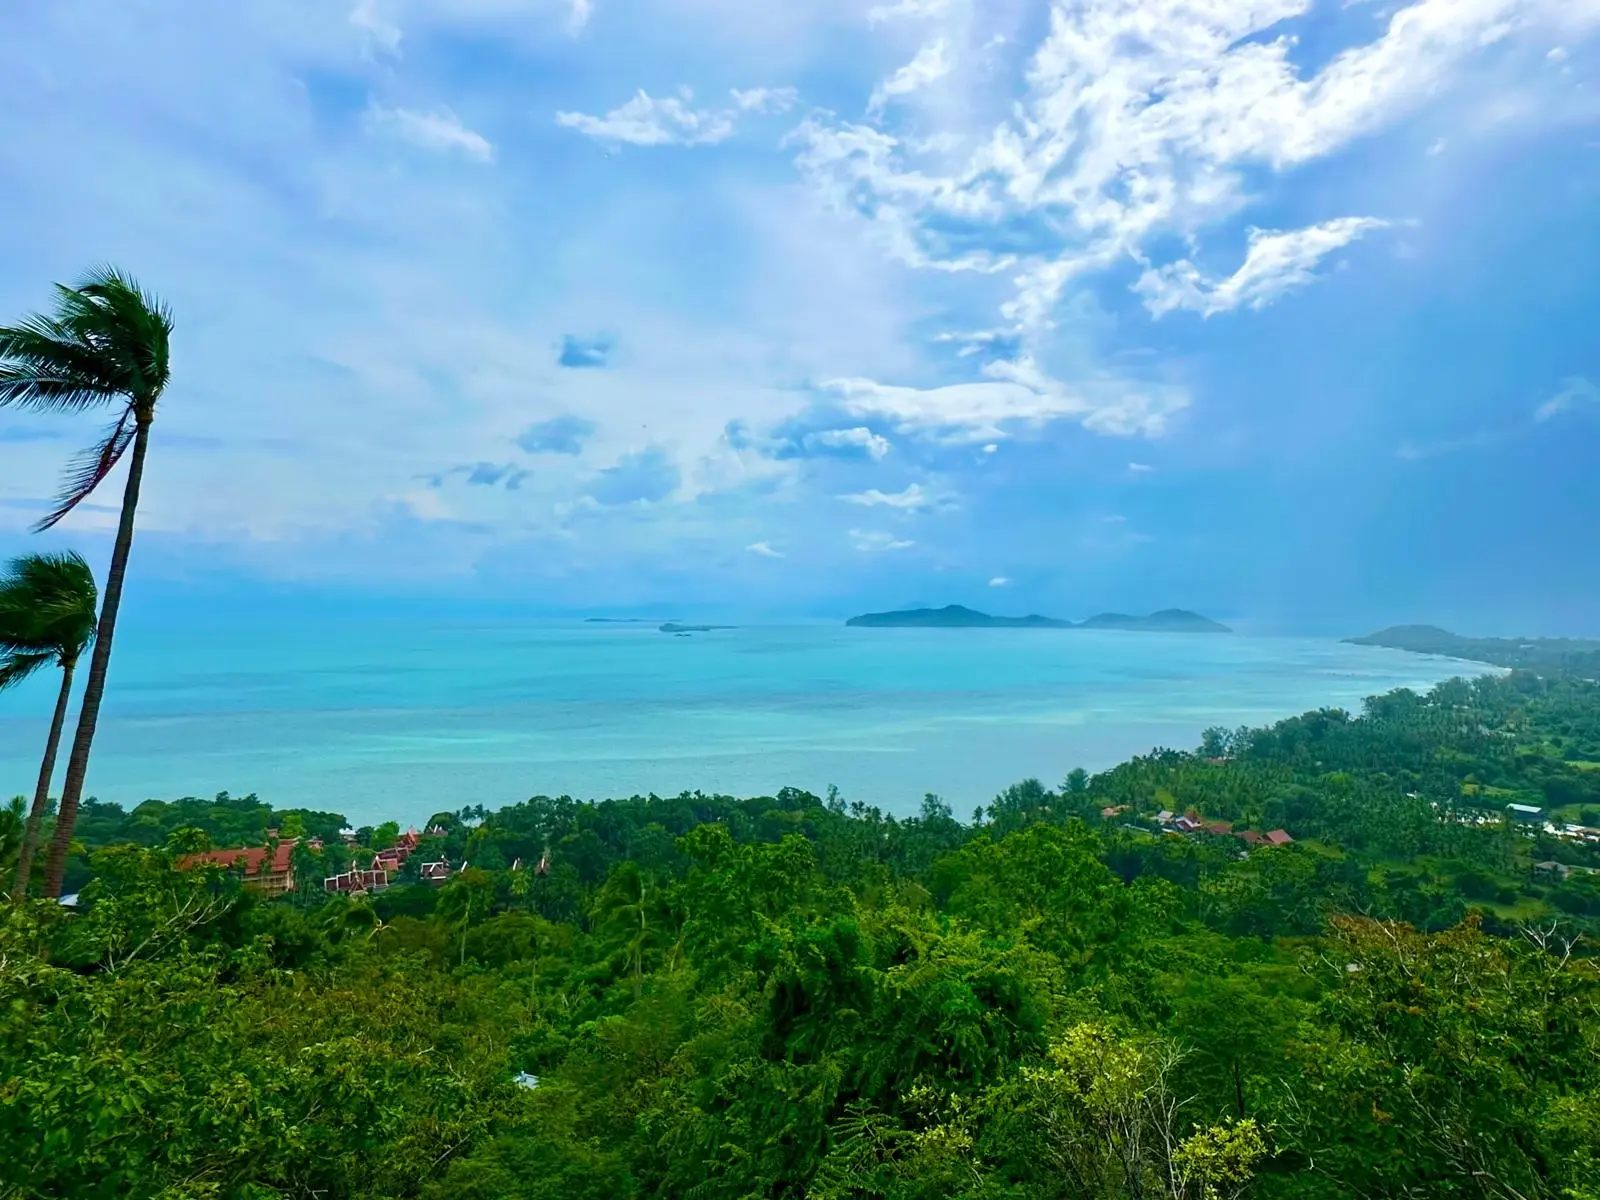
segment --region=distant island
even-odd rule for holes
[[[668,622],[659,626],[659,632],[671,634],[688,634],[733,629],[738,627],[721,625],[692,625]]]
[[[1590,678],[1600,677],[1600,640],[1563,638],[1477,638],[1458,635],[1438,627],[1427,625],[1406,625],[1387,628],[1366,636],[1344,639],[1347,644],[1375,646],[1459,659],[1515,669],[1570,672]]]
[[[1133,616],[1115,613],[1105,613],[1094,616],[1079,624],[1076,628],[1149,632],[1217,633],[1232,633],[1231,628],[1194,612],[1180,609],[1166,609],[1144,616]]]
[[[1109,630],[1147,632],[1229,633],[1229,627],[1187,610],[1169,609],[1143,616],[1103,613],[1080,623],[1033,614],[1023,617],[995,616],[959,605],[949,605],[943,608],[920,608],[858,615],[846,621],[847,626],[877,628],[1005,628]]]

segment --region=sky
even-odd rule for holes
[[[1600,279],[1600,0],[358,0],[9,0],[0,10],[0,322],[49,305],[51,285],[108,260],[131,272],[175,309],[174,379],[160,406],[140,513],[130,602],[175,612],[196,604],[492,604],[534,611],[835,614],[924,602],[1069,616],[1181,606],[1263,628],[1357,632],[1422,620],[1474,633],[1600,633]],[[71,544],[103,562],[122,479],[51,535],[30,535],[66,461],[99,430],[97,419],[0,411],[0,555]]]

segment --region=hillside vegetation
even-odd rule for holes
[[[1195,752],[1160,751],[1099,774],[1015,785],[966,822],[934,796],[903,821],[838,796],[637,798],[593,804],[541,797],[495,812],[439,813],[414,860],[466,861],[442,887],[403,881],[375,895],[324,897],[322,874],[399,836],[394,824],[300,855],[295,892],[267,901],[219,867],[176,871],[176,857],[204,846],[330,830],[338,814],[277,813],[253,797],[83,809],[84,882],[77,912],[45,901],[5,906],[0,919],[0,1196],[580,1198],[985,1198],[1453,1197],[1594,1200],[1600,1172],[1600,979],[1590,937],[1600,919],[1597,846],[1566,826],[1595,822],[1600,789],[1600,686],[1516,674],[1369,699],[1360,714],[1320,710],[1258,730],[1210,731]],[[1165,833],[1162,812],[1192,811],[1217,833]],[[1252,847],[1235,831],[1286,829],[1292,844]],[[1533,824],[1505,818],[1513,801],[1544,810]]]

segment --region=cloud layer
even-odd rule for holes
[[[626,6],[580,0],[241,0],[152,24],[111,0],[0,11],[0,321],[48,303],[48,285],[103,257],[128,265],[178,310],[180,364],[141,518],[152,570],[410,586],[419,578],[493,590],[533,573],[577,603],[593,591],[790,598],[1014,588],[1018,604],[1187,571],[1224,581],[1233,520],[1273,545],[1327,534],[1328,515],[1283,516],[1278,491],[1396,470],[1401,483],[1478,438],[1559,459],[1568,418],[1594,411],[1592,338],[1565,317],[1594,299],[1570,264],[1588,260],[1600,170],[1593,152],[1595,0],[1415,0],[1390,7],[1307,0],[895,0],[767,7],[717,0]],[[91,422],[0,420],[0,550],[11,550]],[[1097,596],[1093,607],[1200,603],[1137,590]],[[89,512],[62,536],[103,539],[107,515]]]

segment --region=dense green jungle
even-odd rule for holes
[[[21,1197],[627,1198],[1067,1198],[1600,1197],[1600,872],[1600,685],[1570,675],[1515,672],[1371,698],[1359,714],[1323,709],[1259,729],[1209,730],[1194,751],[1158,751],[1103,772],[1016,784],[972,815],[930,795],[908,820],[832,792],[743,799],[693,794],[587,803],[539,797],[500,810],[440,811],[386,888],[329,895],[326,879],[365,866],[404,836],[398,822],[342,834],[342,814],[277,810],[253,796],[81,807],[67,877],[72,903],[20,898],[0,915],[0,1196]],[[226,864],[183,861],[208,848],[290,845],[294,887],[272,898]]]

